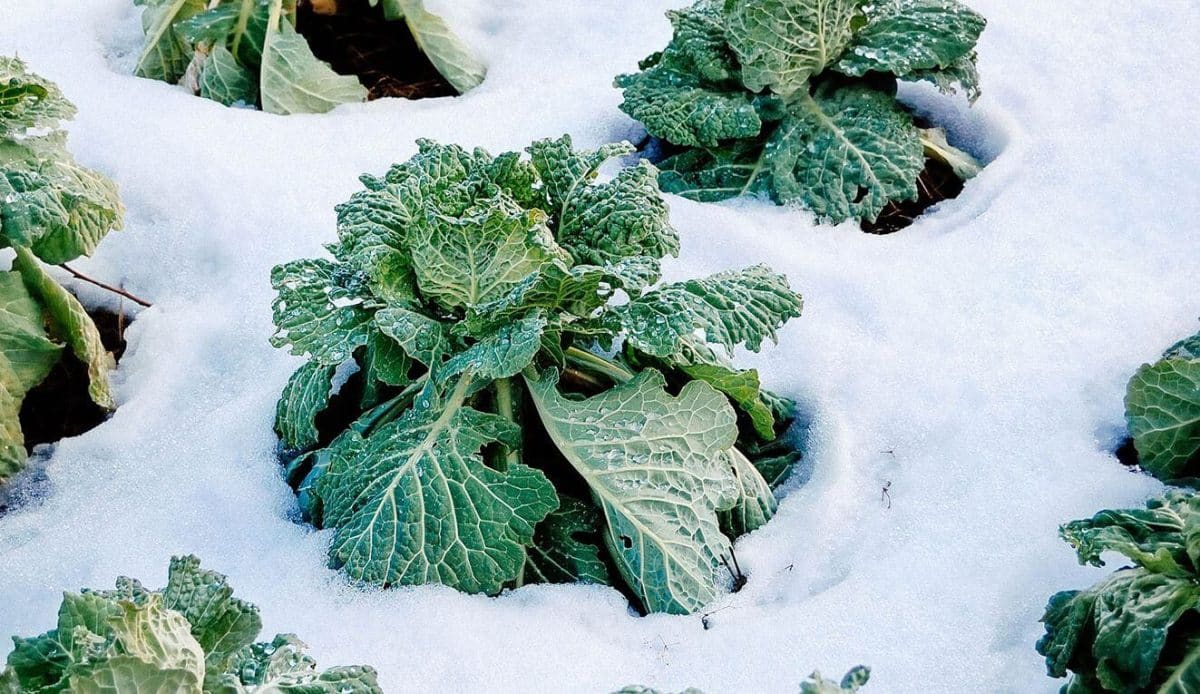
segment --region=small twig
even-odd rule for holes
[[[124,290],[91,278],[75,270],[64,263],[59,266],[64,269],[76,278],[89,283],[126,298],[144,307],[151,307],[150,303]]]
[[[886,500],[888,510],[892,507],[892,502],[889,490],[892,483],[889,479],[881,488],[881,503]]]

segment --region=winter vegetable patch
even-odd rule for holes
[[[714,599],[729,581],[730,538],[764,525],[777,508],[770,483],[780,481],[799,454],[776,439],[793,415],[791,403],[762,389],[756,371],[735,369],[727,358],[739,344],[755,351],[803,306],[784,278],[761,266],[658,287],[661,257],[678,252],[678,239],[649,163],[624,169],[605,183],[594,180],[602,162],[634,151],[627,143],[578,152],[567,137],[533,143],[526,158],[422,141],[419,153],[381,178],[363,176],[364,189],[338,208],[338,242],[328,246],[334,258],[299,260],[274,268],[276,344],[310,358],[289,381],[278,406],[277,427],[285,447],[300,454],[288,467],[305,512],[315,524],[335,529],[331,559],[355,579],[382,584],[444,583],[464,591],[489,593],[530,582],[624,583],[646,610],[688,614]],[[348,407],[354,412],[328,436],[319,425]],[[358,370],[338,389],[347,362]]]
[[[234,597],[224,575],[203,569],[195,556],[173,558],[166,588],[151,592],[135,579],[119,577],[115,590],[64,594],[56,629],[32,638],[14,637],[15,646],[0,677],[0,692],[77,692],[83,694],[152,692],[178,694],[222,693],[381,694],[373,668],[362,666],[337,667],[318,672],[315,661],[304,653],[306,646],[294,634],[279,634],[270,642],[254,642],[263,627],[256,606]]]
[[[979,94],[975,47],[986,20],[956,0],[701,0],[691,7],[669,13],[675,35],[666,48],[640,62],[641,73],[619,76],[615,83],[625,91],[621,108],[664,142],[668,157],[660,164],[662,189],[696,200],[714,201],[746,194],[763,194],[780,203],[801,203],[823,218],[837,223],[852,218],[873,222],[891,202],[917,199],[919,177],[928,157],[949,166],[963,181],[977,174],[980,166],[972,157],[948,144],[943,130],[916,126],[910,110],[896,100],[897,81],[928,81],[947,93],[961,88],[973,102]]]
[[[1047,631],[1036,647],[1045,658],[1050,676],[1061,677],[1074,673],[1064,692],[1190,692],[1200,684],[1200,544],[1200,498],[1191,492],[1173,491],[1149,502],[1145,509],[1103,511],[1091,519],[1071,522],[1060,528],[1061,537],[1074,547],[1081,562],[1103,567],[1102,552],[1118,552],[1134,563],[1084,591],[1063,591],[1050,598],[1043,621]]]
[[[100,173],[77,166],[66,147],[66,136],[59,123],[74,116],[74,109],[53,83],[29,73],[21,60],[0,57],[0,247],[12,248],[16,253],[11,270],[0,275],[0,482],[24,468],[26,457],[23,435],[18,417],[25,394],[43,380],[68,349],[88,368],[90,398],[106,410],[114,406],[107,375],[113,359],[102,344],[97,328],[80,303],[55,280],[42,263],[61,264],[92,252],[107,232],[122,225],[123,210],[114,184]]]
[[[135,71],[140,76],[184,85],[203,96],[225,104],[257,105],[267,112],[279,114],[326,112],[339,104],[366,101],[369,91],[356,76],[339,74],[315,55],[305,37],[297,29],[297,0],[134,0],[146,8],[142,18],[146,41]],[[460,94],[480,84],[487,70],[440,17],[427,11],[422,0],[341,0],[340,5],[380,6],[379,12],[397,33],[408,32],[419,49],[439,73]],[[327,0],[309,3],[318,13],[336,13],[340,3]]]
[[[1169,348],[1157,363],[1143,365],[1130,381],[1125,400],[1127,424],[1142,467],[1159,479],[1170,480],[1200,477],[1200,332]]]

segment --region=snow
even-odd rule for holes
[[[533,586],[493,599],[432,586],[384,591],[354,588],[324,564],[328,536],[298,524],[293,495],[280,476],[271,428],[275,399],[298,360],[270,347],[269,268],[287,259],[317,255],[334,234],[333,206],[357,188],[356,177],[409,157],[419,136],[507,151],[567,131],[583,146],[640,134],[620,111],[611,78],[666,42],[670,32],[662,11],[685,1],[440,1],[492,66],[485,85],[463,98],[350,106],[328,115],[280,117],[221,107],[166,85],[129,76],[141,36],[130,0],[2,0],[0,54],[18,53],[38,72],[59,82],[79,109],[70,140],[79,159],[116,179],[128,209],[127,225],[78,268],[152,300],[129,329],[130,348],[115,377],[120,408],[109,423],[46,452],[44,480],[28,486],[23,507],[0,518],[0,634],[32,635],[52,627],[61,590],[107,586],[121,573],[161,586],[170,555],[195,552],[263,610],[267,633],[297,632],[323,665],[372,663],[386,691],[605,692],[630,683],[721,692],[791,692],[813,668],[833,676],[860,662],[873,666],[873,692],[1055,691],[1034,648],[1045,598],[1057,590],[1091,584],[1105,571],[1079,567],[1055,527],[1106,507],[1137,505],[1159,486],[1120,467],[1110,452],[1123,434],[1123,386],[1136,367],[1197,327],[1200,254],[1200,116],[1194,100],[1200,85],[1200,8],[1191,0],[1135,3],[972,1],[991,20],[980,46],[984,95],[973,110],[919,88],[906,96],[950,125],[951,138],[992,163],[962,194],[900,233],[877,238],[847,227],[815,226],[807,213],[744,200],[715,207],[671,198],[672,219],[683,235],[683,256],[669,268],[675,277],[764,262],[789,275],[806,300],[805,315],[785,329],[779,347],[745,359],[764,370],[769,387],[797,398],[809,414],[810,480],[793,486],[772,523],[737,545],[749,585],[716,605],[707,617],[633,616],[617,591],[595,587]],[[111,300],[81,288],[90,302]]]

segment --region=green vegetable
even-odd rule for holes
[[[1045,657],[1051,677],[1073,676],[1063,692],[1190,691],[1200,674],[1200,621],[1196,612],[1200,606],[1200,498],[1193,493],[1176,490],[1147,503],[1146,508],[1102,512],[1090,519],[1071,522],[1060,528],[1061,536],[1076,549],[1080,562],[1102,567],[1101,552],[1120,552],[1133,563],[1087,590],[1059,592],[1050,599],[1043,620],[1046,631],[1036,648]]]
[[[46,270],[42,263],[59,264],[93,252],[106,233],[122,224],[123,210],[114,184],[99,173],[78,166],[66,148],[66,134],[58,128],[61,121],[74,116],[74,108],[53,84],[28,72],[21,60],[0,57],[0,247],[13,248],[16,255],[11,272],[0,273],[0,483],[24,468],[26,457],[18,416],[25,394],[44,379],[68,347],[88,368],[90,397],[105,410],[115,407],[106,377],[113,361],[101,343],[99,333],[82,306]]]
[[[986,20],[956,0],[883,0],[874,4],[855,0],[700,0],[691,7],[668,13],[675,35],[665,49],[642,60],[640,73],[619,76],[615,84],[624,90],[623,111],[643,123],[651,135],[666,141],[670,155],[661,164],[663,189],[699,201],[714,201],[747,194],[764,195],[780,203],[802,203],[823,219],[839,222],[852,218],[874,221],[889,202],[917,199],[917,179],[929,156],[945,162],[964,180],[978,173],[979,165],[971,156],[948,145],[942,130],[917,128],[910,111],[895,99],[897,81],[929,81],[946,93],[962,87],[973,102],[979,95],[974,48]]]
[[[1200,477],[1200,332],[1172,346],[1164,353],[1162,359],[1152,365],[1143,365],[1129,382],[1125,403],[1127,424],[1139,457],[1140,465],[1160,480]]]
[[[353,579],[388,585],[436,582],[483,594],[534,581],[624,582],[646,610],[689,613],[712,601],[726,585],[731,537],[757,529],[773,515],[777,503],[757,464],[779,482],[798,455],[759,444],[775,441],[793,416],[789,402],[761,390],[757,373],[734,369],[728,358],[738,345],[756,350],[802,308],[785,279],[761,267],[657,287],[660,259],[679,248],[651,165],[643,163],[600,183],[595,172],[606,160],[633,151],[626,143],[580,153],[564,138],[533,143],[526,158],[421,141],[419,153],[381,178],[363,176],[364,189],[338,208],[338,242],[329,246],[334,259],[302,259],[274,268],[276,345],[309,358],[290,381],[278,405],[276,428],[290,455],[289,474],[308,516],[319,525],[335,528],[331,556]],[[326,432],[316,424],[333,397],[359,403],[358,417]],[[333,372],[350,361],[358,371],[334,396]]]
[[[157,692],[179,694],[222,693],[381,694],[373,668],[363,666],[337,667],[318,672],[315,661],[304,653],[306,646],[292,634],[277,635],[271,642],[254,643],[263,626],[256,607],[235,597],[222,574],[200,568],[199,559],[189,556],[172,558],[167,586],[159,591],[148,591],[136,579],[118,578],[115,590],[65,593],[55,629],[34,638],[14,637],[14,648],[0,677],[0,692],[46,693],[75,692],[82,694]]]
[[[800,694],[853,694],[861,689],[868,682],[870,674],[870,668],[861,665],[853,668],[839,681],[824,679],[819,672],[813,672],[808,680],[800,684]],[[643,686],[631,685],[619,690],[613,694],[665,694],[659,690]],[[701,690],[693,688],[688,688],[678,694],[704,694]]]
[[[303,36],[296,32],[296,0],[133,0],[146,8],[143,19],[146,41],[135,72],[139,76],[185,85],[201,95],[226,105],[245,104],[276,114],[323,113],[341,104],[366,101],[367,91],[354,76],[339,75],[315,56]],[[435,67],[458,92],[466,92],[482,82],[487,69],[453,33],[441,18],[425,10],[423,0],[383,0],[385,16],[391,20],[402,20]],[[381,0],[370,0],[371,7]]]

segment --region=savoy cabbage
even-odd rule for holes
[[[755,351],[803,306],[784,278],[761,267],[659,286],[661,259],[679,248],[652,166],[644,162],[598,183],[597,167],[634,149],[626,143],[577,152],[565,138],[534,142],[526,157],[421,141],[418,154],[381,177],[363,176],[364,189],[338,208],[338,241],[328,246],[333,258],[296,260],[274,268],[276,345],[308,357],[289,382],[278,404],[277,429],[285,447],[297,454],[288,470],[309,519],[334,530],[331,559],[356,580],[388,585],[439,582],[465,591],[488,593],[534,581],[623,582],[647,611],[690,613],[714,599],[727,581],[732,537],[765,524],[777,507],[768,479],[780,480],[799,453],[774,441],[792,417],[792,404],[762,389],[756,371],[735,369],[728,359],[738,345]],[[349,401],[352,412],[332,437],[321,430]],[[339,369],[350,362],[358,369],[351,381],[337,389]]]
[[[897,81],[929,81],[945,92],[961,88],[972,102],[979,96],[975,46],[986,20],[955,0],[701,0],[689,8],[668,13],[675,34],[666,48],[640,62],[640,73],[619,76],[615,84],[624,90],[623,111],[642,122],[651,135],[665,141],[666,160],[661,161],[663,189],[695,200],[712,201],[748,194],[764,194],[781,203],[803,203],[821,218],[839,222],[853,218],[874,221],[889,202],[917,199],[917,180],[927,156],[942,160],[964,180],[977,173],[978,165],[969,155],[950,146],[941,130],[917,128],[909,110],[896,99]]]
[[[1168,481],[1200,477],[1200,332],[1170,347],[1156,363],[1143,365],[1129,382],[1125,402],[1127,424],[1142,467],[1158,478]]]
[[[263,110],[277,114],[326,112],[340,104],[365,101],[369,93],[354,75],[340,75],[314,55],[305,38],[296,29],[296,0],[133,0],[146,8],[142,17],[146,40],[135,70],[138,76],[186,85],[201,96],[226,104],[260,105]],[[411,32],[417,44],[438,71],[460,94],[481,84],[487,69],[450,29],[443,19],[427,11],[422,0],[369,0],[372,7],[382,2],[384,16]]]
[[[196,556],[172,558],[167,586],[152,592],[135,579],[119,577],[115,590],[64,594],[55,629],[33,638],[13,637],[14,648],[0,677],[0,694],[70,692],[77,694],[135,693],[184,694],[382,694],[373,669],[365,666],[337,667],[318,672],[315,661],[304,652],[306,646],[293,634],[276,635],[270,642],[254,642],[263,626],[256,606],[232,596],[233,591],[222,574],[201,568]]]
[[[0,273],[0,482],[24,468],[26,457],[24,438],[18,417],[26,393],[43,380],[68,349],[88,368],[90,398],[103,409],[113,408],[107,373],[112,364],[112,357],[103,347],[97,328],[78,301],[52,277],[42,263],[60,264],[91,253],[109,231],[122,225],[123,211],[115,185],[102,174],[79,166],[66,148],[66,135],[59,123],[74,116],[74,108],[53,83],[29,73],[20,59],[0,57],[0,248],[11,248],[16,253],[11,271]]]
[[[1045,634],[1036,647],[1045,658],[1051,677],[1072,677],[1062,690],[1071,694],[1089,692],[1140,692],[1181,693],[1195,691],[1200,684],[1200,539],[1200,499],[1195,493],[1176,490],[1148,502],[1145,509],[1106,510],[1089,519],[1070,522],[1062,527],[1059,534],[1076,549],[1080,562],[1102,567],[1102,553],[1119,553],[1133,563],[1086,590],[1062,591],[1051,598],[1044,614]]]

